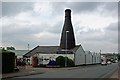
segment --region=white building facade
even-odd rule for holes
[[[33,50],[29,52],[27,52],[29,53],[25,55],[30,57],[30,62],[32,65],[32,58],[33,56],[38,58],[38,63],[36,64],[41,65],[46,65],[52,60],[56,61],[56,58],[59,56],[67,57],[72,60],[73,60],[76,66],[79,65],[95,64],[101,63],[101,61],[100,54],[98,53],[93,53],[89,51],[84,51],[84,50],[81,45],[76,46],[74,49],[69,50],[73,53],[67,54],[66,55],[66,51],[64,54],[58,51],[58,50],[62,51],[62,50],[58,48],[60,47],[56,47],[54,46],[55,47],[52,46],[48,48],[47,46],[47,50],[46,51],[41,51],[43,49],[44,50],[45,50],[46,48],[45,46],[44,49],[43,48],[43,47],[40,46]],[[55,50],[49,51],[50,50],[53,49]],[[48,50],[50,53],[46,52]],[[57,53],[58,52],[60,53]]]

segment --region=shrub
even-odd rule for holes
[[[75,66],[75,65],[72,59],[67,58],[67,65],[68,67],[72,67]]]
[[[120,54],[118,54],[118,59],[120,62]]]
[[[66,66],[65,65],[65,58],[63,56],[59,56],[56,58],[56,62],[62,67]]]
[[[67,60],[67,67],[71,67],[75,66],[74,61],[73,60],[68,58],[68,57],[59,56],[56,58],[56,62],[62,67],[66,66],[65,65],[65,61]],[[66,58],[67,58],[67,59],[66,60]]]
[[[2,51],[2,73],[6,73],[13,72],[14,71],[15,63],[15,53],[6,51]]]
[[[25,66],[26,64],[25,60],[21,58],[16,60],[18,61],[16,62],[17,66]]]

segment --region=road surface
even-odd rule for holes
[[[27,76],[17,77],[18,78],[109,78],[112,74],[118,67],[118,64],[117,63],[113,63],[109,65],[105,65],[107,66],[104,65],[105,66],[100,65],[93,66],[81,68],[81,67],[76,68],[72,69],[68,69],[54,70],[49,72],[43,73],[45,74],[40,74]]]

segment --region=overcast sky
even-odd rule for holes
[[[30,49],[32,49],[37,46],[45,46],[50,45],[59,46],[60,42],[61,34],[64,22],[64,10],[68,8],[72,10],[71,16],[73,28],[74,28],[74,32],[76,41],[76,44],[81,44],[84,49],[87,50],[98,52],[101,50],[103,52],[117,52],[118,48],[118,3],[116,2],[3,2],[2,5],[2,41],[1,45],[4,46],[13,46],[17,49],[27,49],[27,45],[29,44],[30,45]]]

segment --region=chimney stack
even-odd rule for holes
[[[65,12],[65,17],[71,17],[71,10],[70,9],[66,9]]]
[[[71,10],[70,9],[66,9],[65,12],[65,19],[63,28],[61,38],[60,44],[60,48],[64,49],[68,48],[66,49],[71,49],[75,47],[75,40],[73,28],[71,20]]]

